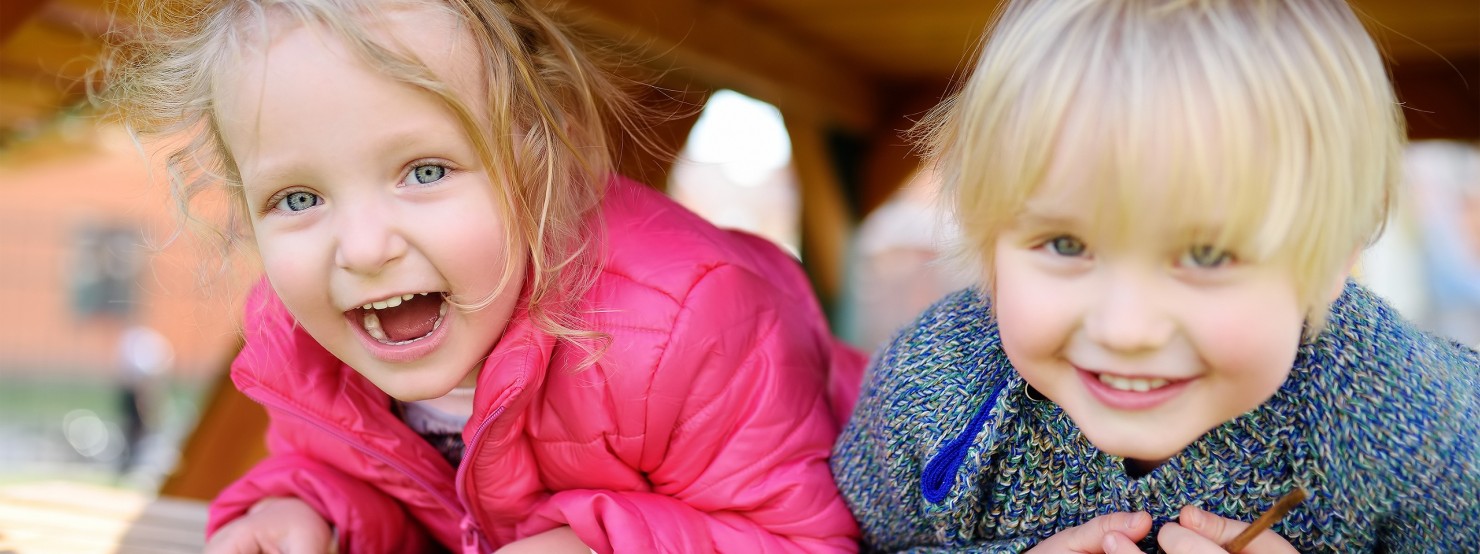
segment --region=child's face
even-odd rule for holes
[[[495,291],[507,266],[508,223],[498,207],[497,187],[452,113],[430,94],[388,78],[362,63],[332,32],[302,25],[280,30],[265,52],[248,54],[242,67],[222,79],[218,113],[224,137],[240,171],[257,247],[273,287],[302,326],[329,351],[391,395],[402,400],[430,399],[472,379],[506,326],[520,291],[517,278],[483,309],[463,312],[443,300],[444,295],[468,305]],[[399,39],[465,99],[479,97],[479,86],[474,53],[449,16],[428,10],[413,9],[388,13],[389,23],[372,27],[377,33]],[[523,276],[523,249],[515,250],[516,275]],[[387,301],[401,305],[367,309],[362,306]]]
[[[1258,406],[1274,394],[1288,376],[1298,347],[1305,313],[1289,268],[1226,257],[1195,237],[1215,237],[1222,215],[1213,212],[1192,218],[1152,199],[1116,214],[1115,204],[1096,194],[1104,188],[1103,176],[1071,161],[1054,168],[1014,222],[996,241],[993,302],[1005,351],[1023,379],[1066,411],[1093,444],[1110,454],[1152,464],[1165,461],[1211,429]],[[1175,180],[1139,185],[1143,195],[1155,197]]]

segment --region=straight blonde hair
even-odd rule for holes
[[[1093,184],[1101,209],[1122,217],[1195,218],[1212,210],[1227,215],[1214,242],[1255,260],[1289,265],[1301,300],[1308,305],[1308,330],[1320,330],[1327,307],[1324,292],[1346,269],[1352,255],[1379,234],[1396,193],[1404,135],[1402,115],[1377,48],[1345,0],[1010,0],[998,11],[965,84],[916,128],[927,156],[939,167],[945,193],[964,234],[957,254],[983,270],[983,286],[991,294],[995,241],[1038,189],[1056,160],[1069,155],[1105,178]],[[1175,187],[1150,189],[1149,162],[1171,166],[1170,175],[1155,175]],[[1167,213],[1146,213],[1150,196],[1170,194]]]
[[[143,33],[118,42],[102,69],[106,87],[97,96],[138,138],[186,136],[165,160],[173,198],[187,221],[203,223],[191,214],[191,200],[203,192],[224,187],[234,204],[228,222],[206,226],[224,251],[234,250],[249,233],[240,176],[216,121],[216,82],[254,40],[264,45],[283,17],[331,30],[369,65],[389,77],[432,93],[457,117],[495,184],[502,184],[500,208],[514,225],[507,256],[516,256],[515,246],[529,248],[528,312],[542,330],[587,350],[590,364],[603,347],[606,336],[582,328],[576,303],[596,277],[601,238],[597,207],[614,170],[613,141],[629,138],[646,148],[652,145],[630,131],[639,112],[631,96],[591,55],[597,53],[523,0],[215,0],[199,4],[160,1],[138,13],[134,27]],[[462,99],[422,61],[379,41],[367,30],[375,15],[398,6],[434,6],[456,15],[475,43],[487,96]],[[480,309],[507,287],[527,277],[508,262],[498,289],[484,299],[452,299],[462,310]],[[482,102],[488,117],[482,119],[468,102]]]

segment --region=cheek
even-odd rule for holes
[[[1243,302],[1232,302],[1212,308],[1206,313],[1218,315],[1209,319],[1209,324],[1200,330],[1199,347],[1205,363],[1241,383],[1240,389],[1262,401],[1277,391],[1290,372],[1299,346],[1303,317],[1292,303],[1272,305],[1251,299]]]
[[[446,221],[478,221],[474,224],[454,226],[441,234],[441,238],[433,242],[432,248],[436,248],[440,253],[439,257],[453,272],[466,275],[501,271],[507,262],[506,253],[509,248],[509,231],[502,226],[502,222],[496,219],[492,219],[485,213],[476,213],[448,219]]]
[[[1052,279],[1040,272],[1031,271],[1025,263],[1012,254],[999,254],[995,266],[992,304],[1004,348],[1010,359],[1020,370],[1028,369],[1027,361],[1056,353],[1068,338],[1065,295],[1068,291],[1055,287]]]
[[[256,243],[258,256],[264,272],[276,293],[292,314],[300,320],[311,319],[311,314],[307,309],[311,302],[323,302],[328,299],[329,289],[328,276],[319,271],[320,263],[309,249],[302,245],[296,249],[292,245],[259,236]]]

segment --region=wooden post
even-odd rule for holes
[[[677,153],[685,146],[691,131],[701,114],[709,94],[708,90],[676,87],[660,82],[655,88],[649,89],[637,100],[643,110],[647,110],[646,118],[635,122],[649,127],[629,130],[641,136],[637,139],[623,136],[614,155],[618,173],[665,192]]]
[[[802,239],[801,252],[802,260],[820,300],[829,314],[833,314],[843,289],[846,257],[855,223],[844,195],[840,173],[830,153],[824,129],[819,121],[804,113],[783,111],[783,115],[792,146],[793,161],[799,184],[801,201]]]
[[[235,357],[239,347],[232,351],[227,363],[222,365],[212,386],[212,390],[207,393],[197,425],[186,440],[175,468],[162,485],[159,492],[161,496],[210,500],[228,485],[243,475],[267,454],[265,439],[268,422],[265,410],[236,389],[229,378],[229,360]]]

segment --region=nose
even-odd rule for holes
[[[335,237],[336,241],[335,262],[340,269],[359,275],[375,275],[406,255],[408,248],[406,237],[401,233],[391,210],[377,203],[365,201],[343,206],[335,214]]]
[[[1099,296],[1094,300],[1085,321],[1084,328],[1089,338],[1108,350],[1123,353],[1134,353],[1154,350],[1163,346],[1171,339],[1175,330],[1175,320],[1167,311],[1156,281],[1152,276],[1138,271],[1107,271],[1106,283]]]

